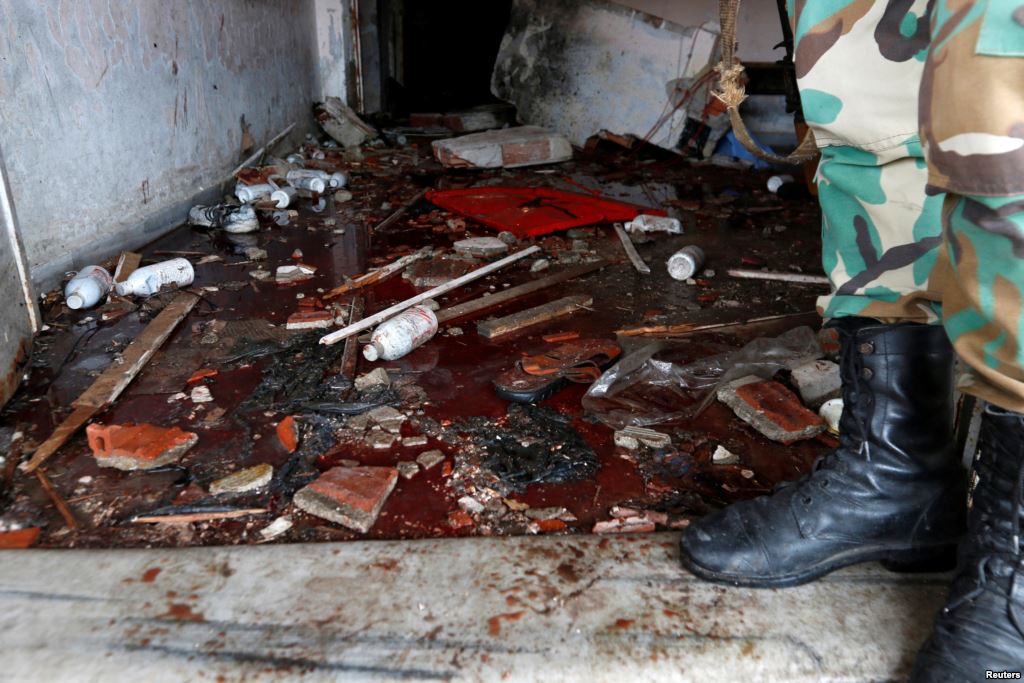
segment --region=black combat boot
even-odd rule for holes
[[[931,636],[922,649],[915,666],[911,681],[925,683],[1019,679],[1024,673],[1024,545],[1020,536],[1024,523],[1024,415],[989,407],[983,417],[980,449],[973,467],[977,482],[973,492],[966,539],[960,549],[957,575],[951,588],[948,605],[939,613]]]
[[[918,569],[943,561],[953,567],[956,545],[964,532],[966,511],[966,477],[954,453],[953,350],[942,327],[914,324],[885,325],[869,318],[847,317],[833,323],[840,333],[844,409],[840,424],[840,447],[817,461],[811,473],[799,481],[783,484],[770,495],[732,505],[692,524],[681,537],[682,563],[696,575],[711,581],[754,587],[781,587],[802,584],[844,566],[867,561],[884,561],[891,569]]]

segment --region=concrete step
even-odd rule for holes
[[[904,679],[944,595],[947,575],[896,575],[872,564],[844,570],[802,588],[754,591],[704,584],[679,568],[675,533],[616,537],[562,536],[101,551],[37,550],[0,552],[0,680],[195,681],[363,680],[576,681],[868,681]]]

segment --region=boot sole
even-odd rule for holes
[[[957,544],[953,543],[908,550],[894,550],[890,548],[868,550],[820,564],[801,572],[777,577],[756,577],[722,573],[707,568],[695,562],[680,544],[682,566],[698,577],[709,582],[749,588],[783,588],[803,585],[844,567],[869,562],[880,562],[886,569],[895,572],[929,573],[947,571],[955,567]]]

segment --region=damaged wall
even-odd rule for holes
[[[741,5],[737,25],[738,56],[744,61],[761,62],[774,62],[784,57],[784,50],[773,47],[783,40],[776,0],[745,0]],[[675,0],[614,0],[619,4],[683,25],[697,26],[707,22],[717,23],[719,18],[719,0],[689,0],[682,2]]]
[[[493,74],[492,91],[497,97],[516,103],[522,122],[547,127],[566,135],[577,146],[602,129],[644,138],[672,108],[669,99],[670,81],[696,75],[711,62],[717,38],[717,23],[700,26],[683,26],[603,0],[515,0],[509,25],[501,46]],[[670,149],[677,144],[685,124],[686,112],[684,107],[674,112],[652,137],[650,142]]]
[[[185,0],[139,3],[128,0],[40,0],[0,4],[0,120],[5,121],[4,144],[11,184],[33,279],[46,288],[55,284],[63,272],[149,241],[183,219],[193,198],[207,191],[239,162],[243,144],[242,117],[257,147],[294,120],[302,133],[311,127],[310,103],[317,84],[315,7],[312,2],[229,0],[196,3]]]

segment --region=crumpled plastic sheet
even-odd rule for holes
[[[622,429],[628,426],[646,426],[668,422],[693,416],[705,407],[721,384],[744,376],[755,375],[768,380],[779,371],[822,357],[822,351],[814,331],[803,325],[774,338],[760,338],[753,340],[737,351],[709,356],[687,364],[678,364],[659,358],[664,352],[680,347],[678,343],[658,342],[645,346],[626,356],[604,373],[591,387],[582,399],[583,408],[603,423],[615,429]]]

